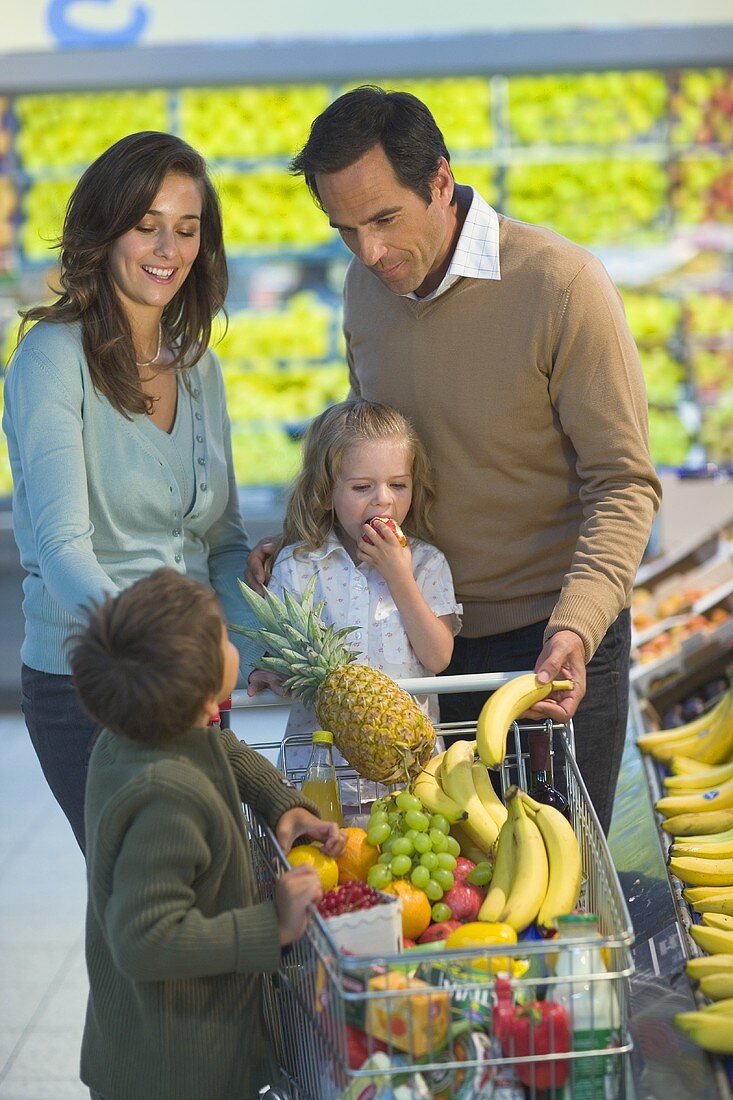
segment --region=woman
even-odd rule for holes
[[[165,564],[214,587],[228,617],[243,613],[236,583],[248,550],[232,464],[229,425],[221,369],[208,347],[213,317],[222,310],[228,283],[219,204],[202,158],[176,136],[146,131],[121,139],[85,170],[68,203],[61,244],[61,291],[56,303],[27,310],[5,386],[4,418],[14,483],[14,528],[24,570],[25,639],[21,650],[23,710],[31,738],[48,782],[84,850],[83,802],[87,761],[96,726],[82,710],[71,681],[66,642],[80,627],[80,609]],[[242,654],[243,668],[252,664],[251,654]]]

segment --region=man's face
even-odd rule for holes
[[[454,183],[448,164],[442,159],[436,178],[431,186],[432,202],[428,205],[413,191],[406,188],[399,182],[381,145],[377,145],[351,166],[338,172],[317,174],[316,183],[321,200],[332,226],[338,230],[345,243],[358,259],[381,279],[387,288],[397,294],[415,292],[422,297],[438,286],[447,268],[454,247],[457,224],[456,207],[451,205]]]

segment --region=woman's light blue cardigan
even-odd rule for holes
[[[67,641],[81,626],[80,608],[124,587],[161,566],[168,566],[215,588],[229,622],[251,621],[235,581],[245,568],[249,546],[240,511],[232,458],[230,432],[222,374],[217,358],[209,351],[189,373],[191,395],[179,384],[179,400],[191,400],[193,432],[191,440],[195,487],[193,502],[183,501],[165,451],[156,446],[156,431],[143,413],[127,419],[94,389],[82,348],[80,325],[40,322],[26,335],[12,362],[5,384],[4,424],[14,484],[13,527],[25,574],[23,607],[26,627],[21,657],[29,667],[51,673],[68,674]],[[252,666],[257,651],[237,634],[243,671]]]

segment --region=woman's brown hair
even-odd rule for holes
[[[395,408],[363,399],[355,399],[330,406],[311,423],[305,436],[302,469],[290,492],[283,525],[283,546],[303,541],[307,549],[314,550],[321,546],[337,524],[333,507],[333,491],[341,471],[344,455],[351,448],[367,442],[389,439],[403,444],[410,456],[413,487],[411,506],[402,525],[407,535],[427,540],[434,534],[429,515],[435,494],[434,477],[426,451],[410,422]]]
[[[208,176],[205,160],[192,148],[175,135],[150,131],[129,135],[114,144],[84,171],[68,202],[60,243],[60,287],[58,301],[23,312],[19,343],[32,322],[81,323],[83,347],[94,386],[124,415],[151,412],[151,399],[142,394],[129,322],[113,284],[108,261],[110,246],[139,223],[151,207],[167,173],[179,173],[198,182],[202,200],[200,249],[186,280],[162,314],[164,340],[174,349],[175,358],[168,369],[193,366],[204,355],[210,340],[213,317],[223,309],[228,283],[219,198]]]

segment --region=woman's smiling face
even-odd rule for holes
[[[131,316],[147,308],[162,311],[182,286],[199,252],[202,203],[200,187],[192,177],[177,173],[169,173],[164,179],[151,207],[138,224],[114,242],[109,252],[109,266],[115,289],[127,313]]]

